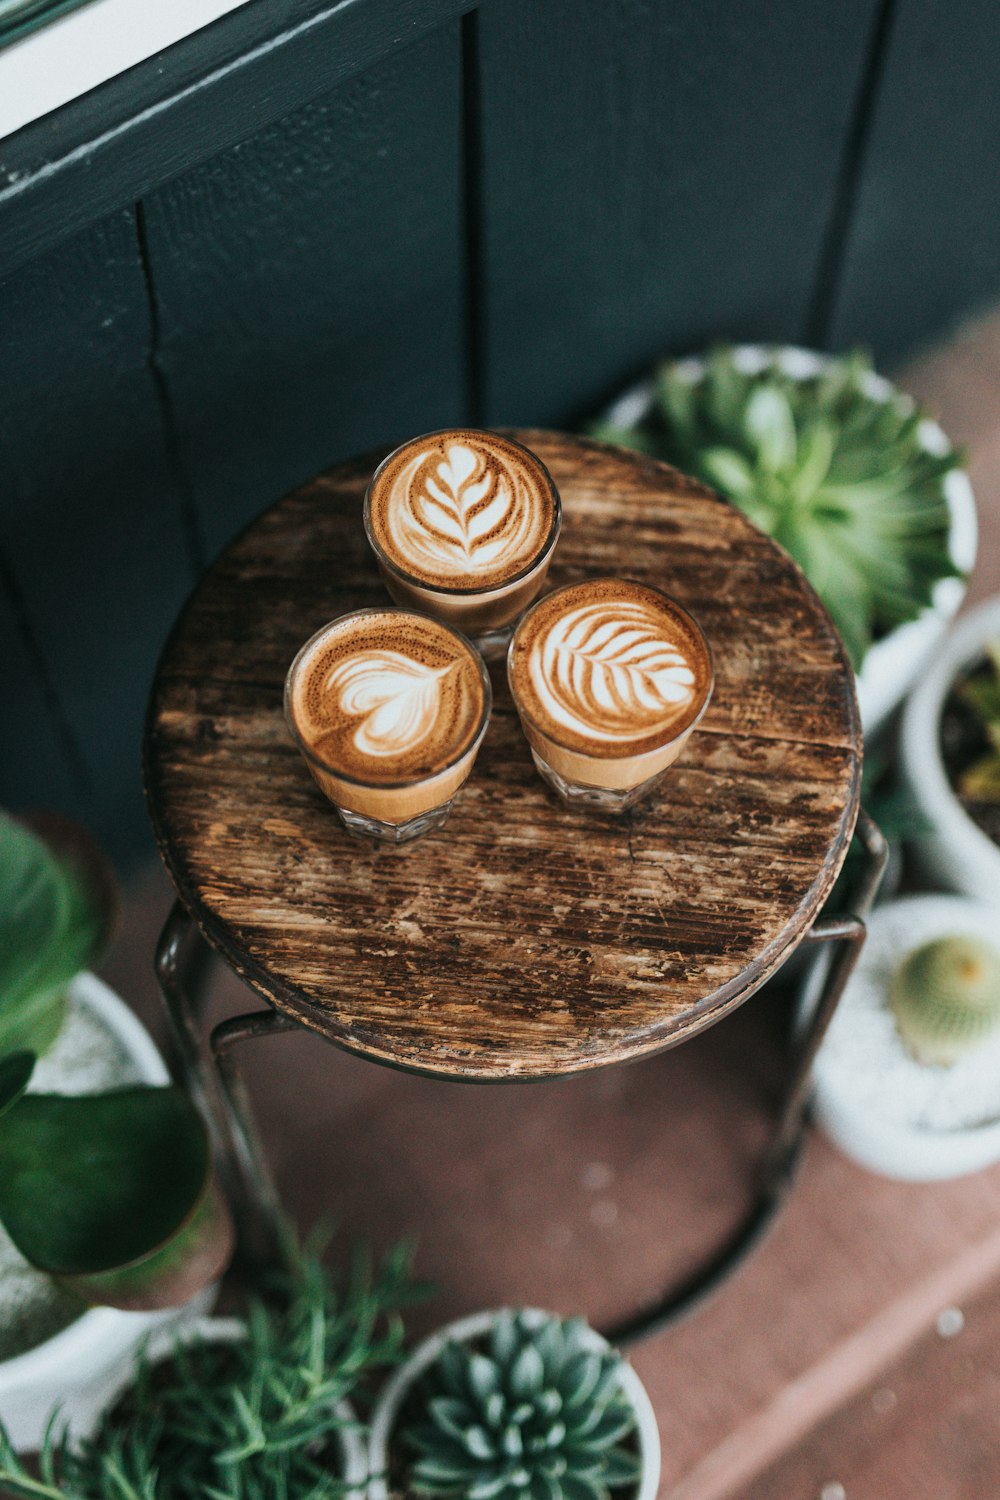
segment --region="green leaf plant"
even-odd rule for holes
[[[93,1095],[65,1096],[26,1092],[35,1061],[34,1053],[19,1050],[0,1059],[0,1220],[23,1257],[83,1300],[131,1310],[178,1306],[222,1272],[232,1253],[232,1227],[214,1177],[205,1125],[187,1097],[176,1087],[133,1086]]]
[[[374,1370],[398,1359],[402,1345],[401,1308],[421,1293],[410,1278],[408,1246],[395,1248],[374,1271],[365,1255],[358,1255],[344,1278],[334,1279],[321,1262],[322,1241],[316,1238],[303,1248],[288,1242],[288,1264],[263,1297],[254,1295],[247,1310],[244,1338],[222,1344],[197,1335],[178,1343],[172,1355],[154,1367],[142,1356],[131,1387],[88,1440],[75,1445],[51,1423],[36,1474],[20,1461],[0,1429],[0,1488],[23,1500],[331,1500],[345,1493],[337,1435],[346,1420],[336,1407],[355,1395]]]
[[[23,1050],[42,1055],[54,1040],[64,1017],[68,984],[79,972],[93,963],[105,946],[113,927],[118,903],[109,867],[83,830],[70,822],[50,816],[33,820],[31,826],[0,811],[0,1055]]]
[[[944,478],[963,461],[959,452],[930,453],[921,442],[922,412],[902,395],[879,400],[865,388],[871,373],[869,361],[859,354],[833,360],[821,373],[804,379],[790,376],[774,358],[757,371],[743,370],[729,347],[711,352],[702,373],[693,376],[690,365],[670,363],[658,370],[649,414],[633,427],[593,424],[591,435],[659,457],[713,486],[792,554],[820,596],[838,628],[856,670],[872,643],[898,625],[916,618],[929,603],[937,580],[958,573],[949,553],[950,514],[945,495]]]
[[[482,1345],[449,1342],[423,1379],[407,1421],[400,1421],[399,1446],[410,1455],[405,1494],[465,1500],[602,1500],[634,1494],[640,1474],[638,1449],[628,1441],[636,1429],[635,1414],[620,1381],[621,1357],[614,1350],[596,1350],[588,1343],[585,1323],[552,1317],[536,1325],[517,1312],[502,1312]]]

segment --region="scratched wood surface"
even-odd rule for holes
[[[830,621],[793,562],[718,496],[660,464],[580,438],[529,430],[517,434],[547,462],[563,496],[565,524],[550,577],[553,585],[598,572],[625,574],[667,589],[699,618],[713,647],[718,682],[710,709],[656,798],[621,821],[562,807],[536,776],[500,673],[494,669],[495,711],[479,760],[444,829],[398,849],[351,838],[313,783],[284,726],[281,685],[297,646],[327,619],[385,598],[361,528],[362,495],[377,455],[339,465],[271,507],[225,551],[197,588],[167,644],[154,685],[145,741],[147,794],[160,849],[181,898],[224,958],[261,994],[328,1038],[375,1060],[456,1078],[495,1080],[551,1076],[634,1058],[682,1041],[744,1000],[789,956],[830,890],[847,848],[857,811],[862,741],[850,671]]]

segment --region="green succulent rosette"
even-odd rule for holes
[[[497,1315],[485,1340],[469,1344],[449,1342],[424,1377],[400,1431],[401,1448],[408,1455],[407,1494],[468,1500],[609,1500],[634,1494],[642,1470],[635,1435],[637,1418],[621,1381],[622,1359],[613,1349],[594,1348],[593,1335],[582,1320],[537,1319],[507,1310]]]
[[[802,376],[787,369],[776,352],[758,368],[748,368],[733,348],[719,348],[702,363],[670,362],[657,370],[649,411],[630,427],[601,422],[590,427],[591,435],[650,453],[711,484],[786,549],[801,566],[838,627],[856,670],[873,642],[901,624],[916,619],[931,602],[937,581],[960,574],[949,551],[951,517],[945,491],[945,477],[963,461],[956,449],[934,454],[924,443],[920,430],[925,415],[906,397],[890,389],[885,397],[872,390],[872,365],[861,353],[828,361],[814,374]]]

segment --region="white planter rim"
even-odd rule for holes
[[[969,816],[948,777],[941,752],[940,727],[945,703],[958,678],[979,661],[989,640],[1000,636],[1000,596],[994,596],[969,611],[949,634],[938,657],[909,698],[903,717],[900,750],[904,774],[939,836],[957,845],[958,855],[994,871],[997,895],[1000,901],[1000,848]]]
[[[538,1326],[557,1315],[538,1308],[501,1308],[477,1312],[452,1321],[423,1340],[390,1378],[379,1395],[371,1419],[369,1445],[369,1500],[389,1500],[389,1491],[385,1479],[391,1438],[397,1416],[411,1387],[436,1360],[447,1342],[468,1343],[488,1333],[500,1312],[510,1312],[525,1317],[531,1326]],[[652,1404],[644,1386],[630,1364],[622,1357],[621,1384],[635,1412],[637,1424],[636,1431],[642,1470],[633,1500],[655,1500],[659,1486],[661,1459],[659,1432]],[[610,1350],[612,1345],[588,1325],[586,1343],[596,1351]]]

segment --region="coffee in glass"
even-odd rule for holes
[[[318,631],[298,652],[286,677],[285,709],[288,726],[315,779],[351,831],[395,842],[406,841],[444,822],[455,795],[470,773],[489,720],[491,688],[484,662],[470,644],[453,629],[427,616],[388,607],[362,610],[337,618]]]
[[[542,587],[559,533],[561,514],[558,492],[544,464],[522,445],[491,432],[454,428],[413,439],[388,456],[374,473],[365,498],[364,524],[388,591],[399,604],[431,614],[468,634],[485,656],[502,654],[514,623]]]
[[[624,811],[649,792],[676,759],[710,700],[714,680],[710,650],[699,626],[683,608],[659,591],[627,579],[599,578],[558,588],[533,606],[521,620],[511,642],[508,658],[509,685],[538,771],[565,802],[587,804],[613,812]]]

